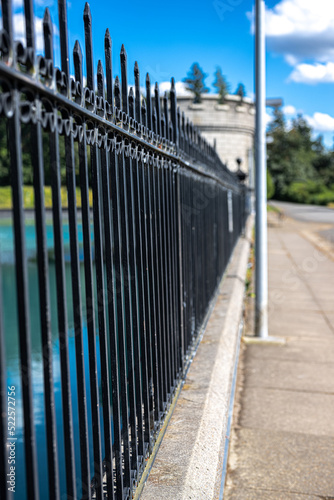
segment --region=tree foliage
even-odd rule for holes
[[[193,93],[194,97],[194,103],[200,103],[202,94],[210,92],[209,90],[205,85],[205,80],[207,76],[200,67],[198,63],[193,63],[189,72],[188,73],[187,77],[183,80],[186,84],[186,89]]]
[[[31,125],[22,123],[21,126],[21,150],[22,162],[23,184],[28,186],[33,184],[33,170],[31,158]],[[7,129],[7,121],[1,118],[0,123],[0,186],[9,186],[11,182],[10,156],[8,144]],[[49,135],[46,131],[42,131],[43,151],[44,179],[44,184],[48,187],[51,183],[51,169],[50,154]],[[59,136],[59,143],[60,174],[62,186],[66,184],[66,179],[65,145],[63,136]],[[78,143],[74,142],[75,160],[76,184],[79,185],[79,171],[78,148]],[[88,148],[88,165],[90,165],[90,148]],[[89,168],[89,182],[90,180],[90,170]]]
[[[271,175],[268,169],[267,170],[267,199],[269,200],[273,198],[275,193],[275,186]]]
[[[239,96],[241,101],[243,100],[246,95],[246,92],[245,87],[243,83],[239,83],[236,90],[235,95]]]
[[[274,112],[274,119],[269,125],[267,134],[268,138],[267,150],[268,154],[268,168],[273,180],[275,189],[275,199],[288,200],[309,203],[319,203],[330,197],[327,186],[334,184],[334,152],[326,150],[321,137],[312,139],[312,130],[302,115],[298,115],[288,128],[282,109],[278,108]],[[327,187],[327,190],[325,194],[322,187]]]
[[[222,73],[221,67],[217,67],[215,74],[215,79],[213,85],[215,87],[219,97],[217,102],[222,105],[225,101],[225,96],[229,94],[230,86],[226,79],[226,78]]]

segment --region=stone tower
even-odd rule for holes
[[[241,169],[247,173],[250,177],[249,181],[252,185],[253,175],[253,165],[255,122],[255,106],[253,101],[246,97],[241,101],[239,96],[233,95],[228,95],[224,104],[218,104],[218,95],[202,95],[202,102],[194,105],[192,97],[180,96],[177,99],[179,107],[201,132],[206,139],[212,144],[216,144],[216,149],[221,159],[228,167],[232,172],[237,170],[236,158],[240,158],[242,161]]]

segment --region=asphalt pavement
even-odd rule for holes
[[[275,206],[281,210],[283,210],[286,215],[298,221],[305,222],[309,222],[323,224],[332,224],[334,227],[334,209],[331,209],[324,206],[309,205],[275,201],[270,201],[271,205]]]
[[[284,212],[287,216],[292,218],[297,221],[310,224],[310,223],[320,225],[317,229],[318,234],[329,242],[334,243],[334,210],[323,206],[308,205],[285,202],[271,201],[270,203]]]

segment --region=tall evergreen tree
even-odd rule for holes
[[[235,94],[239,96],[241,101],[243,101],[244,97],[246,96],[246,92],[245,87],[243,83],[239,83],[236,91]]]
[[[229,92],[230,86],[226,79],[226,78],[222,73],[221,67],[217,67],[215,74],[215,80],[213,84],[213,86],[217,89],[218,97],[219,95],[218,102],[219,104],[223,104],[225,101],[226,96]]]
[[[194,103],[200,103],[202,94],[209,92],[209,89],[206,87],[204,82],[207,75],[203,72],[198,63],[193,63],[189,72],[188,73],[187,77],[182,80],[186,83],[186,89],[193,93],[194,97]]]

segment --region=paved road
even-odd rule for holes
[[[330,242],[334,243],[334,210],[326,207],[320,206],[310,205],[306,205],[284,202],[272,201],[274,202],[269,202],[273,205],[284,211],[287,216],[293,218],[298,221],[307,222],[318,224],[332,224],[332,228],[322,231],[319,234]]]
[[[305,222],[334,224],[334,210],[323,206],[307,205],[284,202],[272,201],[271,204],[281,209],[285,212],[287,216],[294,218],[296,220]]]

